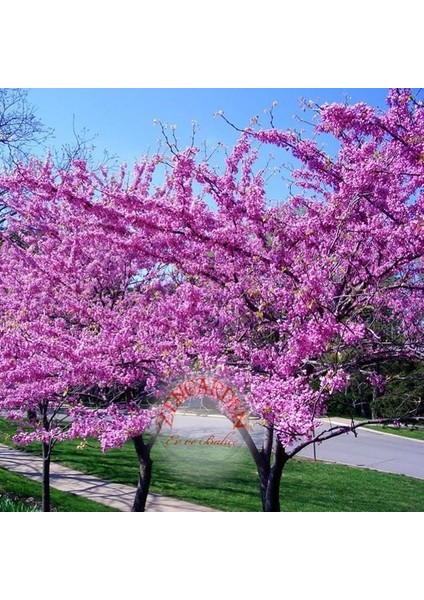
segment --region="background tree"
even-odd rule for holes
[[[45,127],[41,120],[37,118],[35,109],[28,100],[28,90],[0,88],[0,165],[12,165],[18,160],[26,159],[37,146],[44,144],[52,134],[52,130]],[[0,190],[0,228],[2,227],[7,216],[8,208],[4,201],[4,190]]]
[[[118,198],[120,183],[104,169],[103,179],[82,160],[73,161],[69,168],[59,169],[50,161],[44,162],[34,159],[1,178],[11,209],[0,247],[1,264],[0,333],[1,344],[0,407],[8,417],[17,420],[21,428],[14,440],[21,445],[40,440],[43,452],[43,509],[49,510],[49,467],[54,444],[65,439],[96,437],[104,450],[118,446],[132,438],[139,460],[140,476],[133,510],[144,510],[151,474],[150,451],[160,428],[146,442],[141,435],[151,421],[151,406],[144,401],[147,392],[164,381],[165,377],[187,368],[192,359],[184,353],[189,337],[199,336],[196,319],[186,320],[186,307],[198,306],[202,313],[199,323],[207,316],[207,304],[200,302],[200,293],[176,274],[160,266],[155,258],[145,254],[114,216],[107,224],[103,218],[111,197]],[[142,176],[137,183],[141,190],[147,182]],[[14,241],[18,234],[20,243]]]
[[[30,102],[28,98],[28,91],[23,89],[14,89],[0,88],[0,157],[3,162],[10,164],[20,160],[28,158],[36,147],[44,144],[52,136],[52,130],[46,127],[36,115],[36,111],[34,107]]]

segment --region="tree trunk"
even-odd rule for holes
[[[42,512],[51,512],[50,489],[50,469],[51,451],[51,447],[50,443],[46,443],[42,442],[42,458],[43,462],[42,471]]]
[[[150,456],[151,446],[144,442],[142,435],[132,438],[139,462],[139,474],[137,487],[133,505],[132,512],[145,512],[146,503],[151,481],[152,469],[153,462]]]
[[[284,451],[284,449],[279,439],[277,437],[275,449],[274,460],[274,464],[270,467],[268,479],[264,497],[262,499],[263,508],[264,512],[280,512],[280,486],[283,469],[288,459]]]
[[[377,417],[377,406],[378,396],[379,396],[377,391],[374,387],[372,393],[372,399],[370,409],[371,407],[371,419],[376,421]]]
[[[249,450],[256,465],[259,479],[262,508],[263,512],[280,512],[280,486],[283,469],[289,458],[277,436],[274,436],[274,431],[271,425],[267,429],[263,446],[261,451],[258,450],[254,442],[246,428],[238,429]]]
[[[360,413],[363,418],[365,418],[368,416],[367,413],[367,403],[365,397],[363,386],[357,386],[359,387],[360,401]]]
[[[261,501],[262,505],[262,509],[265,513],[266,509],[266,501],[267,491],[270,473],[270,466],[268,461],[264,459],[261,464],[257,465],[257,470],[259,478],[260,492]]]

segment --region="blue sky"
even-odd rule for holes
[[[185,146],[189,141],[193,119],[199,123],[198,142],[206,140],[211,147],[218,142],[231,143],[235,138],[235,132],[220,119],[213,118],[213,113],[223,109],[228,118],[240,127],[246,126],[250,118],[258,114],[266,124],[264,112],[274,101],[278,102],[275,117],[275,125],[282,128],[300,125],[292,120],[293,113],[301,114],[298,99],[304,97],[322,102],[344,101],[346,94],[355,102],[363,100],[374,105],[384,106],[387,89],[218,89],[122,89],[118,88],[102,89],[59,88],[55,89],[30,89],[30,99],[37,108],[37,114],[46,125],[55,129],[54,146],[69,143],[73,138],[72,128],[74,115],[77,131],[84,127],[97,136],[95,143],[97,150],[95,157],[100,160],[104,149],[118,156],[119,161],[131,164],[150,148],[155,151],[160,134],[158,127],[153,127],[153,118],[176,126],[181,146]]]
[[[270,108],[274,101],[278,102],[274,116],[274,126],[283,129],[293,127],[298,129],[308,127],[292,117],[296,114],[306,119],[311,119],[311,114],[302,112],[299,105],[301,97],[321,103],[344,102],[347,96],[350,103],[364,101],[374,106],[384,107],[388,90],[381,88],[353,89],[315,88],[233,88],[168,88],[56,88],[30,89],[29,99],[37,108],[37,113],[45,125],[55,129],[55,138],[50,144],[57,147],[73,141],[73,120],[77,131],[87,128],[91,135],[97,136],[94,142],[96,149],[93,156],[96,165],[104,159],[104,150],[115,156],[117,165],[125,161],[130,166],[146,152],[154,153],[158,148],[158,141],[161,137],[160,128],[152,123],[154,119],[176,126],[176,134],[181,149],[190,144],[193,119],[197,121],[199,128],[196,138],[196,145],[200,146],[206,141],[209,153],[219,141],[231,147],[239,134],[221,119],[213,116],[217,111],[223,110],[226,117],[240,128],[247,126],[251,118],[258,114],[263,126],[269,126],[269,116],[264,114],[264,109]],[[283,168],[267,178],[266,189],[269,204],[281,203],[287,198],[289,187],[287,180],[290,172]],[[262,152],[256,168],[264,168],[271,152],[273,157],[269,172],[283,164],[296,165],[283,150],[268,147]],[[336,150],[337,145],[327,136],[325,149],[331,153]],[[213,165],[220,166],[224,158],[221,152],[214,154]],[[160,184],[161,173],[157,172],[155,183]]]

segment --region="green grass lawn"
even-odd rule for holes
[[[40,512],[40,507],[38,503],[31,498],[26,499],[5,493],[4,491],[0,491],[0,512]]]
[[[398,428],[390,426],[382,426],[376,425],[378,426],[367,426],[364,428],[373,430],[396,435],[413,439],[424,440],[424,430],[413,429],[405,428]]]
[[[316,462],[304,459],[293,459],[287,465],[283,476],[281,494],[283,511],[424,511],[424,481],[398,475],[385,474],[364,469]],[[243,448],[207,447],[165,446],[165,436],[153,448],[154,467],[151,491],[193,502],[224,511],[261,511],[256,471],[249,453]],[[88,444],[82,451],[76,448],[78,442],[63,442],[54,448],[52,460],[93,475],[113,481],[136,486],[138,466],[135,452],[131,443],[126,444],[122,449],[101,453],[96,443]],[[14,432],[11,425],[0,420],[0,442],[11,444],[9,435]],[[28,450],[39,453],[39,447],[34,443]]]
[[[31,480],[24,476],[0,468],[0,495],[4,493],[10,494],[23,500],[28,498],[32,498],[37,501],[41,501],[41,484]],[[60,512],[105,512],[114,511],[116,510],[76,495],[59,491],[51,488],[51,500],[52,508]],[[7,511],[7,502],[0,502],[0,512]]]
[[[369,429],[386,433],[389,433],[413,439],[424,440],[424,428],[419,429],[411,427],[406,426],[396,427],[392,425],[380,425],[368,425],[364,426],[364,429]],[[346,419],[351,421],[351,417],[348,415],[332,415],[328,417],[335,421],[339,418]],[[358,417],[354,417],[355,423],[359,423],[362,421],[368,420],[366,418]]]

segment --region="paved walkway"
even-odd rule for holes
[[[135,488],[130,486],[110,482],[76,471],[55,463],[51,463],[51,487],[66,492],[70,492],[105,505],[127,512],[131,510],[135,492]],[[8,470],[28,477],[36,481],[41,481],[42,467],[42,460],[38,457],[0,444],[0,466]],[[180,500],[151,493],[148,498],[146,510],[150,512],[217,512],[212,509]]]

